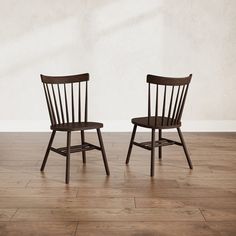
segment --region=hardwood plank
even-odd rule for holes
[[[0,209],[0,221],[8,221],[13,217],[17,210],[18,209]]]
[[[77,224],[76,222],[0,222],[0,236],[17,236],[21,235],[26,236],[66,236],[64,235],[72,236],[74,235],[76,230]]]
[[[221,236],[234,236],[236,235],[236,231],[235,222],[207,222],[207,224],[213,231],[213,232],[217,233]]]
[[[8,181],[0,181],[0,188],[13,187],[26,187],[29,182],[29,180],[10,180]]]
[[[10,167],[14,166],[20,168],[18,167],[28,166],[32,167],[37,165],[38,161],[34,160],[29,160],[19,161],[13,160],[15,161],[4,160],[0,160],[0,165],[3,167]]]
[[[94,198],[96,197],[90,198],[59,198],[27,197],[11,197],[3,198],[5,197],[0,197],[0,208],[133,208],[135,207],[134,202],[134,198]]]
[[[74,187],[87,188],[98,187],[102,188],[106,187],[127,188],[137,188],[145,186],[145,187],[156,188],[169,188],[178,187],[177,181],[175,180],[160,180],[156,179],[154,180],[149,178],[149,180],[147,181],[142,179],[138,181],[132,179],[128,181],[123,178],[119,179],[113,179],[109,177],[105,176],[104,177],[103,179],[93,179],[70,181],[70,186]],[[64,186],[64,178],[60,181],[54,181],[49,179],[47,180],[31,180],[27,186],[32,188],[35,187],[60,187]]]
[[[201,211],[203,215],[207,222],[208,221],[236,221],[236,209],[226,209],[222,208],[218,209],[211,209],[203,208],[205,209],[201,209]]]
[[[215,231],[209,227],[205,222],[79,222],[77,229],[76,236],[81,236],[79,235],[88,236],[92,235],[101,236],[108,236],[113,235],[118,236],[122,235],[125,236],[135,235],[140,236],[138,235],[149,236],[160,235],[160,236],[164,235],[173,236],[187,235],[196,236],[216,236]]]
[[[182,188],[182,186],[184,187],[201,188],[212,188],[210,187],[217,188],[235,188],[236,186],[236,179],[226,179],[228,178],[220,179],[207,179],[203,178],[205,179],[200,179],[182,180],[177,180],[177,181]]]
[[[103,197],[154,197],[158,198],[162,197],[173,198],[171,197],[182,198],[200,198],[198,197],[205,198],[211,197],[214,198],[222,197],[227,198],[236,198],[236,189],[219,189],[215,188],[209,189],[179,188],[165,188],[161,189],[155,188],[145,188],[147,187],[139,188],[100,188],[94,187],[96,188],[79,188],[77,195],[79,197],[88,197],[92,196]]]
[[[119,209],[104,209],[100,208],[96,209],[82,208],[75,208],[37,209],[24,209],[22,208],[17,211],[12,220],[13,221],[204,221],[204,220],[199,209],[194,208],[164,209],[151,208],[151,209],[146,208],[144,209],[127,208]]]
[[[203,207],[210,208],[228,208],[230,209],[235,208],[236,211],[236,197],[234,198],[179,198],[173,197],[171,198],[135,198],[136,207],[139,208],[167,208],[172,207],[170,208],[177,207],[175,208],[182,207],[190,207],[205,208]]]
[[[77,193],[77,188],[68,187],[60,188],[15,188],[11,187],[13,188],[0,188],[0,197],[10,197],[14,196],[21,197],[45,197],[49,198],[54,197],[76,197]]]
[[[104,141],[111,173],[110,178],[106,177],[100,151],[92,151],[87,153],[87,163],[83,166],[81,153],[73,154],[71,160],[71,182],[68,186],[64,184],[65,168],[65,158],[51,152],[44,174],[39,171],[49,137],[49,133],[0,133],[0,181],[0,235],[74,235],[77,227],[76,235],[166,235],[175,236],[183,235],[224,236],[235,235],[236,167],[235,155],[236,151],[236,133],[183,133],[195,167],[191,172],[188,168],[182,147],[172,146],[163,148],[163,161],[156,160],[156,170],[155,177],[150,178],[149,174],[150,166],[150,152],[135,147],[132,152],[130,163],[127,167],[124,163],[127,152],[130,137],[130,133],[103,133]],[[54,147],[65,146],[65,134],[59,133],[56,137]],[[97,137],[95,133],[90,132],[85,135],[86,141],[97,144]],[[146,141],[150,140],[150,133],[137,133],[137,140]],[[74,132],[72,139],[73,145],[80,143],[80,133]],[[162,132],[164,137],[178,140],[175,133]]]

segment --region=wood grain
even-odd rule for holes
[[[77,223],[75,222],[22,222],[0,222],[0,236],[17,236],[21,235],[26,236],[71,236],[75,235],[75,232],[77,227]]]
[[[211,198],[175,198],[171,197],[173,198],[135,198],[136,207],[139,208],[174,208],[187,207],[208,208],[218,209],[220,205],[220,207],[226,209],[230,209],[235,208],[236,211],[236,202],[235,197],[233,198],[215,198],[217,197]]]
[[[64,197],[58,198],[53,197],[49,198],[41,197],[6,197],[1,197],[0,206],[0,208],[133,208],[135,207],[134,198],[78,198],[72,198],[68,197],[68,198]]]
[[[207,222],[208,221],[236,221],[236,209],[227,209],[218,207],[220,208],[216,209],[205,208],[201,210],[203,215]]]
[[[11,219],[15,214],[17,210],[18,209],[0,209],[0,221],[7,221],[11,220]]]
[[[63,221],[121,221],[142,221],[140,222],[149,221],[174,221],[178,218],[178,221],[204,221],[204,220],[199,209],[195,208],[187,208],[171,209],[145,208],[141,209],[135,208],[106,209],[96,208],[91,209],[87,208],[72,208],[40,209],[28,209],[22,208],[17,211],[12,220],[13,221]]]
[[[76,236],[81,236],[79,235],[88,236],[90,235],[107,236],[113,235],[118,236],[122,235],[124,236],[128,236],[132,235],[137,236],[178,236],[183,235],[183,236],[187,235],[196,236],[215,236],[217,235],[215,230],[210,228],[205,222],[111,222],[80,222],[77,228],[77,232]]]
[[[236,133],[188,133],[184,134],[194,166],[194,170],[190,171],[186,165],[186,161],[182,150],[178,147],[163,148],[163,160],[156,160],[155,177],[151,179],[149,175],[150,161],[150,153],[137,147],[133,149],[132,157],[128,166],[124,164],[130,137],[129,133],[104,133],[104,141],[112,176],[106,178],[100,153],[93,151],[87,153],[87,164],[82,164],[82,154],[73,154],[71,158],[71,181],[67,187],[64,182],[65,166],[65,159],[51,152],[44,174],[39,171],[49,136],[49,133],[0,133],[0,232],[0,236],[38,235],[71,235],[75,236],[92,235],[100,236],[113,235],[154,235],[177,236],[181,235],[202,236],[236,236],[235,226],[236,222]],[[85,136],[88,142],[98,144],[96,133],[86,133]],[[59,133],[55,141],[55,146],[63,146],[65,141],[64,133]],[[137,133],[137,139],[144,141],[150,139],[150,133]],[[72,133],[72,145],[80,143],[80,133]],[[171,139],[177,138],[175,133],[163,133],[164,137]]]

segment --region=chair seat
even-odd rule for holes
[[[157,117],[157,121],[155,123],[155,116],[151,116],[149,120],[148,117],[141,117],[133,118],[131,121],[132,123],[142,127],[149,128],[162,129],[166,129],[177,128],[181,126],[181,122],[180,122],[177,124],[171,124],[173,120],[174,119],[169,118],[169,123],[167,117],[164,117],[163,124],[162,123],[162,117]]]
[[[73,131],[86,130],[102,128],[103,126],[103,124],[102,123],[94,122],[69,122],[71,123],[67,123],[52,125],[51,128],[52,130],[63,131]]]

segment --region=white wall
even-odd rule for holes
[[[0,0],[0,131],[43,131],[48,130],[49,121],[42,87],[39,77],[40,73],[53,75],[89,72],[91,76],[90,87],[90,118],[105,123],[105,131],[131,131],[130,118],[141,115],[146,115],[146,87],[145,78],[147,73],[169,76],[183,76],[194,73],[183,119],[183,130],[208,130],[213,131],[222,130],[236,130],[236,111],[235,107],[236,97],[236,0],[79,0]]]

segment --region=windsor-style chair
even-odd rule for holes
[[[162,146],[174,145],[178,145],[183,147],[190,169],[193,168],[182,133],[180,129],[181,125],[181,119],[189,85],[192,76],[191,73],[188,77],[178,78],[163,77],[159,76],[151,75],[147,75],[148,91],[148,117],[142,117],[134,118],[130,121],[134,124],[126,161],[127,165],[129,162],[131,153],[133,145],[146,149],[151,151],[151,164],[150,175],[154,177],[155,157],[155,147],[159,147],[159,159],[163,158],[162,157]],[[137,126],[148,128],[152,129],[151,142],[145,142],[139,143],[134,141],[137,128]],[[162,129],[171,129],[173,128],[177,128],[178,134],[181,142],[179,142],[168,139],[162,137]],[[159,138],[157,142],[155,139],[155,131],[157,128],[159,131]],[[152,92],[156,94],[153,101],[151,94]],[[155,114],[156,115],[152,116],[152,110],[155,110]],[[153,102],[154,108],[152,105]]]
[[[51,76],[41,75],[41,79],[43,84],[48,109],[51,122],[51,128],[52,132],[40,171],[44,171],[50,150],[66,157],[66,170],[65,181],[68,185],[70,176],[70,153],[82,152],[83,163],[86,163],[86,151],[96,149],[101,151],[107,176],[110,174],[107,160],[100,129],[104,125],[101,123],[88,121],[88,86],[89,74],[84,74],[65,76]],[[52,145],[56,132],[57,131],[63,131],[67,132],[67,147],[55,148]],[[90,143],[85,142],[85,130],[90,130],[92,129],[96,129],[100,145],[100,147]],[[71,131],[81,131],[81,145],[71,146]],[[84,114],[84,119],[82,118]]]

